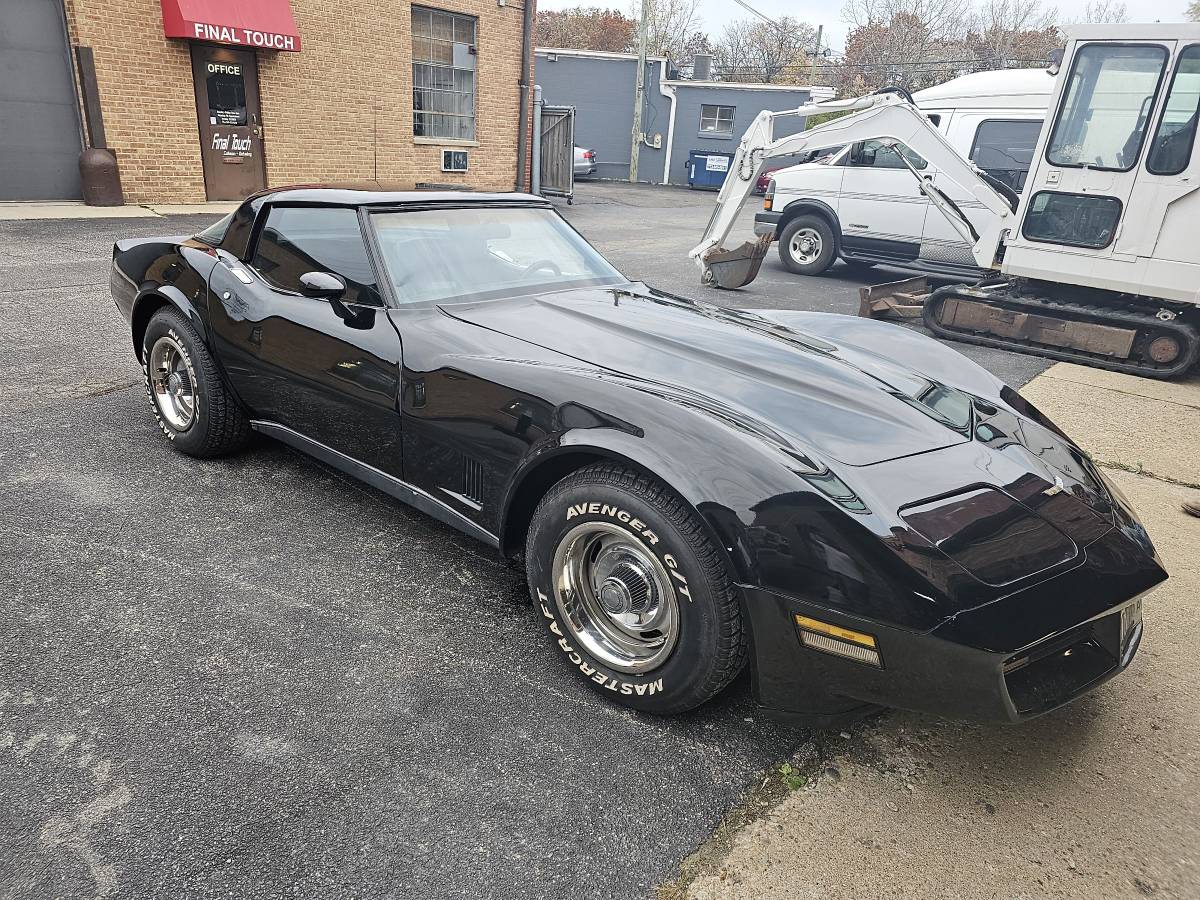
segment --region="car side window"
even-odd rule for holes
[[[327,272],[340,276],[348,285],[344,301],[382,306],[382,300],[364,242],[357,211],[351,208],[327,207],[271,207],[259,236],[250,264],[271,286],[288,291],[301,293],[300,276],[310,272]]]
[[[993,119],[982,121],[978,126],[969,158],[977,167],[1018,193],[1023,189],[1043,122],[1036,120],[1005,120]]]
[[[858,168],[893,169],[906,169],[904,162],[896,151],[877,140],[870,140],[854,144],[850,156],[850,166]],[[923,169],[928,165],[924,159],[907,147],[902,147],[901,151],[906,159],[918,170]]]

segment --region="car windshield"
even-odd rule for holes
[[[624,277],[552,210],[539,208],[470,207],[375,213],[372,218],[388,278],[401,304],[486,299],[577,287],[628,283]]]

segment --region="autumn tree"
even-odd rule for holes
[[[715,60],[721,73],[730,80],[772,82],[781,80],[790,81],[802,72],[808,53],[815,50],[816,33],[814,28],[789,16],[785,16],[771,23],[762,20],[744,19],[731,22],[714,45]]]
[[[618,52],[628,52],[636,47],[636,22],[614,9],[591,7],[575,7],[559,11],[538,10],[536,22],[536,44],[540,47],[551,47]]]

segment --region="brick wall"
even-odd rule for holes
[[[438,0],[420,5],[477,17],[476,125],[477,145],[469,147],[470,169],[465,175],[440,172],[441,146],[413,136],[410,3],[397,0],[291,0],[304,49],[298,53],[257,51],[268,184],[363,181],[460,183],[483,188],[510,190],[515,180],[522,16],[520,4],[498,6],[496,0]],[[205,195],[188,42],[164,39],[159,0],[65,0],[71,42],[93,47],[108,144],[118,155],[127,202],[203,202]]]

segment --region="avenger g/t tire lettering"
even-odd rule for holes
[[[228,390],[212,357],[197,332],[175,308],[167,307],[156,312],[148,323],[143,342],[142,361],[147,395],[158,425],[175,449],[190,456],[204,458],[226,455],[244,447],[250,435],[249,420],[241,406]]]
[[[537,507],[527,535],[526,562],[530,591],[537,613],[566,662],[600,694],[626,706],[653,713],[672,714],[695,708],[716,695],[739,673],[747,658],[747,642],[737,595],[722,559],[689,506],[664,485],[639,472],[614,464],[597,464],[573,473],[550,489]]]

